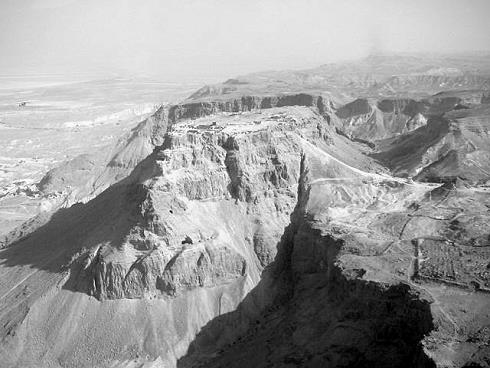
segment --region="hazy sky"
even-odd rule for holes
[[[93,71],[158,75],[168,80],[190,79],[198,77],[222,79],[239,74],[267,69],[305,68],[336,60],[360,57],[372,51],[423,51],[446,52],[490,49],[490,0],[230,0],[0,0],[0,74],[31,72],[64,73]]]

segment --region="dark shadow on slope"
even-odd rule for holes
[[[75,258],[85,249],[89,249],[97,244],[110,244],[117,247],[121,245],[130,228],[143,220],[139,206],[146,196],[146,191],[142,184],[138,184],[151,176],[151,164],[154,159],[154,153],[141,162],[134,170],[130,176],[108,188],[98,196],[85,204],[77,203],[68,208],[59,209],[47,221],[43,217],[38,220],[46,223],[36,229],[36,221],[32,221],[31,227],[35,229],[31,233],[26,229],[27,234],[10,244],[0,252],[0,258],[3,267],[29,266],[33,268],[61,275],[70,269],[70,263]],[[76,270],[72,266],[70,278],[63,287],[72,291],[86,291],[85,286],[80,284],[77,278]]]
[[[269,281],[262,281],[244,300],[236,311],[217,317],[204,326],[190,346],[186,355],[179,360],[177,367],[280,367],[288,365],[306,367],[434,367],[435,363],[424,354],[420,341],[433,327],[429,303],[420,299],[412,293],[407,285],[401,284],[384,288],[378,284],[357,279],[348,280],[337,269],[333,269],[333,275],[328,281],[325,272],[305,274],[297,278],[284,276],[276,282],[275,289],[268,290]],[[274,303],[260,312],[250,310],[254,305],[254,300],[265,293],[272,292],[282,288],[289,291],[278,295]]]
[[[371,154],[370,156],[382,163],[392,170],[398,175],[404,173],[410,174],[413,170],[421,164],[423,156],[427,153],[427,150],[442,139],[449,131],[449,121],[439,117],[434,117],[429,119],[426,125],[419,128],[409,133],[393,138],[378,142],[377,147],[379,152]]]
[[[193,366],[205,356],[216,353],[216,349],[223,349],[222,354],[204,360],[215,366],[265,366],[269,356],[278,367],[288,364],[316,366],[315,359],[332,361],[337,356],[343,357],[342,363],[328,363],[332,366],[410,366],[419,367],[432,366],[421,352],[419,342],[432,327],[429,304],[411,295],[407,287],[396,286],[383,290],[379,285],[358,279],[348,280],[331,264],[326,270],[293,272],[292,257],[293,246],[302,247],[305,243],[297,239],[298,228],[303,222],[303,212],[299,204],[291,216],[291,223],[284,231],[274,263],[269,266],[260,282],[235,311],[215,318],[204,327],[189,348],[188,354],[179,361],[179,367]],[[119,246],[131,227],[142,220],[139,206],[146,195],[145,188],[135,182],[146,179],[141,173],[150,173],[144,167],[154,159],[151,155],[137,167],[131,176],[111,187],[87,204],[80,204],[58,211],[48,223],[0,253],[4,266],[11,267],[26,265],[58,274],[68,271],[67,264],[84,249],[97,244],[108,243]],[[306,227],[303,232],[311,235],[318,247],[333,247],[335,251],[322,261],[327,264],[333,260],[340,245]],[[72,271],[63,288],[73,291],[83,291],[77,273]],[[368,335],[356,336],[357,325],[362,325]],[[336,338],[323,340],[320,331],[327,331]],[[311,332],[296,333],[300,326],[311,326]],[[260,301],[274,295],[274,302],[267,306]],[[359,344],[367,341],[367,348],[360,350]],[[323,259],[312,258],[317,263]],[[315,307],[309,312],[305,307]],[[318,317],[327,316],[325,321]]]
[[[277,253],[274,261],[265,268],[260,281],[247,295],[234,311],[217,316],[203,327],[189,347],[186,355],[178,361],[177,367],[195,367],[198,362],[202,363],[208,361],[208,357],[213,355],[217,352],[224,352],[228,348],[235,345],[236,341],[240,341],[253,326],[259,325],[263,315],[277,309],[291,298],[293,284],[289,270],[293,240],[296,229],[296,225],[292,213],[291,222],[285,229],[280,241],[277,245]],[[270,301],[264,303],[264,299]]]
[[[363,270],[352,270],[351,274],[341,271],[334,263],[343,243],[312,228],[298,205],[291,216],[291,224],[286,228],[279,244],[276,259],[267,269],[258,285],[248,294],[235,311],[216,317],[203,327],[189,347],[188,352],[177,363],[178,368],[199,367],[270,367],[296,366],[307,367],[435,367],[434,362],[422,351],[421,340],[434,328],[429,302],[422,299],[405,284],[387,286],[362,279]],[[260,303],[261,297],[275,295],[273,302],[265,306]]]
[[[290,216],[290,223],[285,228],[280,240],[277,244],[277,252],[273,262],[268,265],[263,271],[261,279],[257,285],[246,296],[234,311],[217,316],[203,327],[189,347],[186,355],[177,362],[177,367],[195,367],[200,362],[206,362],[208,357],[225,350],[239,340],[249,331],[252,326],[258,326],[264,314],[277,310],[291,299],[293,290],[293,282],[290,262],[294,238],[300,218],[305,210],[301,207],[302,197],[309,195],[304,189],[308,171],[305,166],[305,156],[301,160],[298,190],[298,200],[294,209]]]

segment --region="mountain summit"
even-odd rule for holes
[[[82,155],[48,172],[37,186],[42,196],[53,199],[53,210],[30,220],[7,236],[0,254],[0,360],[5,367],[484,367],[490,366],[490,225],[489,59],[460,56],[449,58],[375,55],[355,63],[329,64],[311,70],[259,73],[237,77],[216,85],[201,88],[179,104],[161,107],[102,154]]]

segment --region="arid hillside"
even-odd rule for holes
[[[447,59],[377,55],[356,63],[329,65],[302,72],[267,72],[231,79],[219,85],[203,87],[181,103],[162,106],[104,150],[78,156],[48,171],[33,189],[47,208],[3,236],[0,253],[0,358],[4,367],[313,367],[490,367],[490,150],[489,59],[458,56]]]

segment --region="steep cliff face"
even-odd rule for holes
[[[287,132],[265,130],[261,127],[245,135],[242,127],[235,133],[232,128],[224,127],[220,134],[211,134],[205,127],[199,131],[176,125],[168,135],[163,145],[132,175],[145,182],[138,185],[136,194],[130,194],[143,201],[138,206],[138,221],[133,225],[120,248],[116,249],[113,244],[101,248],[82,272],[90,288],[88,292],[100,298],[137,298],[147,296],[174,295],[180,291],[201,286],[209,287],[248,276],[256,283],[261,269],[269,264],[275,255],[275,247],[284,228],[294,205],[301,147],[294,139],[286,138]]]
[[[295,270],[289,298],[269,308],[256,318],[247,331],[235,340],[210,353],[195,346],[190,354],[178,362],[180,367],[244,367],[248,366],[265,367],[299,366],[306,367],[435,367],[435,363],[423,352],[420,342],[433,327],[429,303],[408,287],[401,284],[390,286],[362,280],[362,269],[344,271],[334,265],[335,255],[343,245],[329,236],[322,236],[319,230],[302,225],[295,237],[293,249],[297,252],[307,252],[308,262]],[[290,262],[295,265],[294,259]]]
[[[441,181],[459,178],[474,183],[484,183],[490,179],[490,169],[487,158],[489,157],[488,124],[489,109],[484,105],[478,105],[471,108],[449,111],[442,117],[433,117],[428,120],[427,124],[405,135],[378,142],[377,151],[373,156],[384,162],[398,175],[416,176],[418,180],[429,181]]]
[[[199,329],[212,318],[235,309],[247,293],[262,280],[270,279],[277,247],[295,205],[302,150],[306,137],[320,145],[328,144],[330,131],[326,122],[316,109],[293,107],[226,116],[216,125],[216,116],[173,124],[159,148],[137,165],[130,176],[110,187],[92,200],[59,211],[44,225],[2,252],[4,273],[1,305],[5,328],[2,332],[2,359],[10,366],[28,366],[34,363],[47,366],[106,366],[130,361],[140,364],[157,359],[166,365],[175,365],[175,360],[183,354]],[[275,293],[273,289],[248,303],[250,310],[260,310],[269,304]],[[41,340],[34,336],[47,336]],[[158,310],[168,311],[158,315]]]
[[[139,126],[103,167],[110,180],[99,174],[91,183],[114,183],[94,198],[58,211],[41,226],[0,252],[2,279],[0,283],[0,357],[8,367],[124,367],[267,366],[344,366],[457,367],[485,356],[489,322],[487,286],[490,279],[485,267],[488,193],[478,192],[478,204],[467,191],[447,193],[439,184],[416,183],[391,176],[374,160],[365,154],[368,148],[336,133],[337,122],[330,110],[319,108],[320,98],[303,94],[274,99],[246,98],[231,102],[183,105],[161,111]],[[431,148],[451,132],[450,123],[441,118],[396,139],[403,152],[390,155],[396,165],[417,168],[405,160],[409,152],[421,161]],[[463,255],[465,262],[451,263],[455,253]],[[420,146],[416,152],[406,140]],[[391,112],[388,102],[382,108]]]
[[[383,99],[376,102],[365,99],[357,99],[338,108],[335,113],[340,120],[339,129],[353,139],[359,139],[373,143],[379,140],[387,139],[409,133],[426,125],[429,118],[434,117],[439,117],[451,111],[459,108],[463,108],[461,104],[463,99],[457,96],[448,96],[439,94],[427,99],[417,100],[404,98],[388,99]]]
[[[470,218],[482,212],[485,205],[470,208],[462,204],[472,200],[469,193],[444,194],[448,204],[440,207],[441,199],[437,193],[443,190],[436,185],[416,184],[380,175],[371,174],[352,168],[313,146],[305,145],[298,191],[298,203],[291,217],[292,221],[283,238],[284,243],[276,259],[282,266],[280,275],[273,287],[282,291],[271,306],[249,318],[248,327],[233,324],[234,319],[247,314],[246,304],[239,306],[237,310],[212,321],[200,332],[187,353],[179,362],[178,367],[242,367],[246,366],[269,367],[295,366],[314,367],[460,367],[468,363],[484,365],[489,349],[480,344],[488,338],[486,329],[490,322],[490,313],[484,310],[488,305],[488,295],[483,292],[472,294],[470,280],[477,275],[483,275],[480,263],[485,261],[485,254],[472,253],[472,261],[459,263],[452,276],[443,272],[452,258],[441,255],[450,249],[448,233],[453,226],[452,219],[459,212],[461,218]],[[469,244],[461,239],[452,246],[463,252]],[[458,286],[454,288],[440,285],[451,285],[451,277],[456,277]],[[476,338],[470,344],[466,337],[470,329]],[[234,326],[235,335],[225,334],[230,325]],[[481,194],[480,200],[488,204],[488,194]],[[214,339],[223,332],[228,338]],[[479,265],[479,270],[474,270],[474,262]],[[465,221],[464,228],[471,225]],[[435,268],[442,272],[429,271]]]
[[[301,93],[299,94],[286,94],[274,96],[246,96],[219,101],[203,102],[190,102],[167,107],[160,107],[154,114],[137,125],[128,136],[122,137],[114,147],[108,147],[101,151],[79,156],[58,167],[49,171],[38,184],[39,189],[46,194],[66,192],[69,204],[90,199],[111,185],[124,178],[145,158],[157,147],[163,144],[164,137],[170,126],[178,121],[203,117],[213,114],[234,112],[235,113],[278,107],[297,106],[314,107],[329,120],[333,112],[333,103],[320,95]]]
[[[321,95],[301,93],[299,94],[285,94],[273,96],[252,95],[235,98],[225,98],[222,100],[217,100],[197,102],[190,102],[173,106],[170,110],[169,114],[170,120],[175,121],[186,119],[192,119],[220,112],[241,112],[259,109],[266,109],[275,107],[294,106],[306,106],[317,107],[321,114],[332,108],[329,101],[325,101]]]

